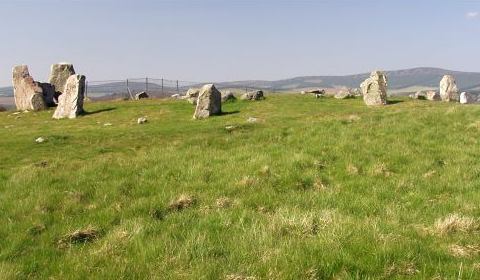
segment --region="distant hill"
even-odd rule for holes
[[[405,70],[387,71],[389,83],[389,89],[395,92],[410,92],[425,88],[437,88],[442,77],[447,74],[454,75],[461,91],[480,91],[480,73],[476,73],[455,71],[433,68],[415,68]],[[241,81],[237,82],[221,83],[224,86],[232,86],[244,84],[248,84],[257,88],[271,89],[279,91],[284,91],[311,88],[334,88],[347,87],[352,88],[359,87],[360,83],[368,77],[370,73],[341,76],[307,76],[275,81]]]
[[[410,69],[393,71],[387,71],[389,82],[389,90],[391,94],[395,94],[408,93],[426,89],[437,89],[440,81],[443,75],[448,74],[454,75],[461,91],[467,91],[475,93],[480,93],[480,73],[455,71],[436,68],[414,68]],[[360,83],[368,77],[369,73],[341,76],[305,76],[288,79],[274,81],[252,80],[216,83],[217,87],[221,89],[259,89],[275,91],[298,91],[303,89],[316,88],[338,88],[345,87],[354,88],[359,87]],[[111,83],[98,84],[89,86],[89,93],[93,96],[121,96],[126,94],[126,87],[124,82],[113,82]],[[129,83],[130,90],[134,93],[145,89],[145,83]],[[149,90],[155,95],[160,95],[161,89],[161,85],[157,83],[149,83]],[[0,97],[13,95],[12,87],[0,88]],[[164,95],[176,93],[176,87],[173,85],[164,86]],[[188,85],[180,85],[179,92],[182,93],[189,87],[199,86],[200,84],[189,83]]]

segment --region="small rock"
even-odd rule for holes
[[[110,123],[104,123],[104,126],[112,126],[112,124]]]
[[[228,125],[230,126],[226,126],[225,129],[228,131],[233,131],[236,127],[232,125]]]
[[[427,92],[426,93],[426,99],[430,101],[440,101],[441,99],[441,97],[439,93],[434,91],[429,91]]]
[[[248,92],[242,95],[241,99],[244,100],[251,100],[256,101],[265,99],[264,94],[262,90],[260,90],[256,91]]]
[[[231,101],[235,101],[237,99],[234,94],[230,91],[226,91],[225,93],[222,93],[221,97],[222,103],[228,102]]]
[[[142,92],[138,92],[140,93],[135,94],[135,100],[137,100],[149,98],[149,95],[144,91]]]
[[[255,123],[259,120],[257,118],[253,117],[249,117],[247,120],[248,123]]]
[[[137,119],[137,123],[140,124],[145,124],[147,122],[147,118],[145,117],[141,117]]]
[[[471,94],[466,92],[462,92],[460,95],[460,103],[463,104],[471,104],[476,102],[475,97]]]
[[[42,137],[38,137],[35,141],[37,143],[42,143],[46,141],[46,139]]]

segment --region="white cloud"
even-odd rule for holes
[[[478,12],[468,12],[467,14],[466,12],[466,16],[469,20],[470,19],[478,18],[480,15],[480,13]]]

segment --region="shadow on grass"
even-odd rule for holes
[[[218,115],[221,116],[228,115],[237,114],[241,112],[237,110],[235,111],[227,112],[223,112],[220,114]]]
[[[393,101],[389,101],[388,100],[387,105],[393,105],[404,102],[403,100],[391,100]]]
[[[91,115],[100,113],[105,112],[112,111],[117,109],[116,107],[112,107],[110,108],[100,109],[98,110],[87,112],[86,111],[82,114],[86,116],[88,115]]]

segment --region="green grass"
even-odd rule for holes
[[[194,107],[183,101],[98,102],[86,104],[87,115],[77,119],[56,121],[51,119],[52,111],[14,115],[10,112],[0,113],[0,279],[343,279],[480,279],[480,208],[480,162],[479,157],[480,107],[401,99],[385,107],[366,107],[361,100],[316,99],[309,96],[281,95],[258,102],[237,102],[224,105],[225,115],[199,121],[192,120]],[[459,220],[443,233],[435,223],[455,213],[472,223],[464,227]],[[83,228],[97,231],[94,239],[74,243],[68,235]],[[181,209],[168,206],[183,194],[195,201]],[[148,124],[138,126],[136,119],[142,116],[148,116]],[[37,145],[35,138],[46,137],[46,142]],[[257,123],[247,123],[249,117],[259,118]],[[236,126],[231,132],[224,128],[229,125]]]

